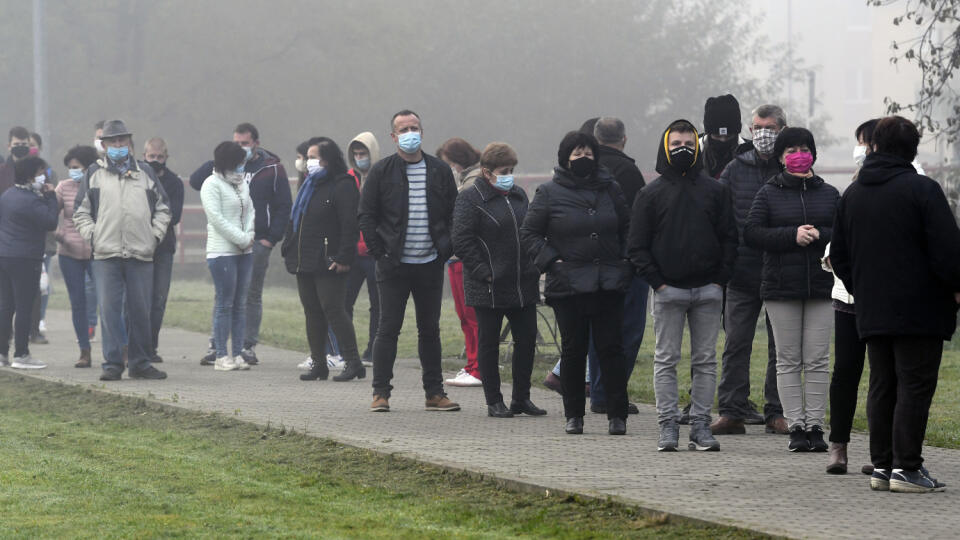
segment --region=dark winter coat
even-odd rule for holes
[[[636,165],[634,160],[621,151],[611,147],[600,145],[598,163],[607,169],[621,188],[628,208],[632,208],[633,203],[637,194],[646,184],[642,174]]]
[[[941,188],[934,180],[918,174],[909,162],[893,155],[873,153],[867,156],[856,180],[844,193],[837,212],[830,255],[833,269],[854,296],[858,330],[861,338],[867,339],[873,336],[935,336],[949,341],[955,330],[957,307],[953,294],[960,291],[960,231]]]
[[[281,250],[288,273],[333,273],[328,267],[334,262],[348,266],[353,264],[357,251],[358,228],[356,214],[359,198],[355,178],[346,173],[331,177],[314,180],[318,182],[303,214],[297,231],[293,230],[293,222],[289,219]]]
[[[769,179],[781,172],[781,167],[778,161],[772,158],[767,160],[760,158],[752,147],[747,151],[739,154],[729,163],[719,176],[719,182],[729,188],[733,201],[739,235],[738,254],[732,276],[727,285],[731,288],[759,296],[762,264],[762,252],[744,243],[743,232],[747,217],[757,192]]]
[[[158,175],[158,180],[161,186],[168,196],[168,204],[170,208],[171,218],[166,234],[161,242],[157,246],[156,252],[165,252],[174,253],[176,250],[176,239],[175,230],[177,225],[181,221],[184,198],[184,190],[183,183],[179,176],[168,168],[164,167],[162,174]]]
[[[399,266],[407,229],[408,217],[409,187],[406,171],[407,163],[396,153],[379,161],[372,166],[363,185],[360,203],[359,224],[370,255],[377,259],[377,275],[382,276]],[[440,260],[446,261],[453,253],[451,234],[454,204],[457,196],[457,186],[450,167],[440,159],[423,153],[423,157],[426,162],[426,189],[429,231]]]
[[[759,190],[749,213],[744,231],[744,239],[750,246],[763,252],[762,278],[760,296],[765,300],[830,299],[833,285],[833,276],[822,268],[821,261],[826,245],[831,241],[833,222],[839,198],[839,191],[815,175],[809,178],[801,178],[785,173],[781,173],[771,179]],[[797,229],[802,225],[812,225],[819,231],[819,238],[806,246],[797,245]]]
[[[255,222],[254,226],[255,240],[267,239],[274,246],[282,240],[291,214],[292,202],[289,180],[278,156],[262,148],[258,148],[256,156],[245,164],[245,173],[250,175],[249,188],[255,211]],[[199,191],[203,183],[213,172],[214,162],[209,160],[190,176],[190,186]]]
[[[15,174],[14,161],[12,155],[0,164],[0,194],[2,194],[8,189],[15,185]]]
[[[466,305],[502,309],[518,308],[537,303],[539,299],[539,272],[520,240],[520,228],[527,213],[528,200],[524,190],[515,186],[505,193],[491,186],[482,176],[458,194],[454,211],[452,239],[455,253],[464,264],[464,288]]]
[[[629,212],[620,187],[604,168],[600,168],[588,179],[575,178],[567,169],[556,168],[553,179],[539,186],[521,228],[521,241],[525,244],[539,271],[546,272],[545,296],[547,301],[579,294],[601,291],[624,291],[629,283],[634,271],[626,256],[626,242],[629,223]]]
[[[702,170],[702,154],[698,157],[692,168],[682,175],[677,172],[668,164],[664,144],[659,144],[657,170],[661,175],[640,191],[633,206],[629,239],[629,254],[638,271],[655,291],[664,284],[679,288],[696,288],[712,283],[723,285],[729,278],[732,272],[737,250],[737,229],[728,189],[711,178]]]
[[[46,232],[56,229],[58,220],[59,210],[56,195],[53,191],[40,195],[29,188],[13,187],[4,192],[0,197],[0,257],[13,257],[39,260],[43,259]]]

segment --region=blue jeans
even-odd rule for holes
[[[91,271],[88,273],[84,283],[87,309],[87,323],[89,327],[96,327],[98,323],[98,305],[97,298],[96,283],[92,273],[92,266]]]
[[[102,329],[103,371],[123,372],[122,350],[125,336],[128,349],[128,367],[131,372],[137,372],[149,367],[150,327],[150,307],[153,283],[153,263],[133,259],[112,258],[92,261],[93,273],[97,284],[98,302],[101,311]],[[124,315],[127,319],[125,326]]]
[[[227,341],[232,335],[232,357],[239,356],[243,347],[246,322],[247,292],[250,285],[253,259],[252,253],[243,255],[225,256],[207,259],[207,263],[215,286],[215,301],[213,326],[214,344],[217,358],[228,356]]]
[[[151,352],[153,356],[157,354],[159,335],[161,329],[171,281],[174,253],[157,251],[154,255],[154,265],[153,286],[150,318],[151,322]]]
[[[625,294],[622,333],[626,381],[628,381],[634,369],[641,344],[644,336],[646,321],[646,312],[649,295],[649,286],[644,279],[635,275]],[[597,355],[591,333],[589,355],[590,400],[592,404],[606,404],[606,396],[602,381]]]
[[[92,274],[91,259],[77,259],[60,254],[58,258],[60,271],[64,279],[70,301],[73,326],[78,343],[80,349],[90,349],[90,344],[88,330],[88,311],[85,279]]]

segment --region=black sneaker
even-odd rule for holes
[[[889,491],[899,493],[928,493],[936,491],[944,491],[945,485],[939,483],[930,477],[921,470],[911,471],[896,469],[891,475],[889,479]]]
[[[828,448],[828,444],[824,440],[822,427],[818,426],[812,426],[809,431],[806,432],[807,439],[809,446],[809,451],[814,452],[826,452]]]
[[[208,349],[207,353],[201,358],[200,363],[201,366],[211,366],[215,364],[216,356],[216,351],[213,349]]]
[[[248,365],[257,365],[259,362],[253,347],[242,349],[240,355]]]
[[[766,423],[766,419],[764,415],[758,411],[755,403],[749,400],[748,401],[749,409],[743,416],[744,424],[751,425],[763,425]]]
[[[939,481],[931,476],[929,472],[925,467],[921,466],[920,468],[920,472],[934,483],[935,487],[935,491],[944,491],[946,487],[945,483]]]
[[[605,403],[590,403],[590,412],[597,414],[607,414],[607,407]]]
[[[149,359],[150,363],[161,363],[163,362],[163,358],[156,353],[153,353]]]
[[[134,379],[157,380],[167,379],[167,375],[165,372],[161,371],[151,365],[135,372],[131,370],[128,374],[130,378]]]
[[[790,433],[790,441],[788,445],[788,450],[791,452],[808,452],[810,449],[810,445],[803,427],[798,425],[793,428]]]
[[[890,491],[890,474],[889,470],[885,469],[874,468],[870,480],[870,489],[876,491]]]
[[[628,414],[639,414],[639,410],[637,405],[635,403],[629,402],[628,403]]]
[[[105,381],[116,381],[121,380],[121,371],[117,370],[104,370],[98,380]]]

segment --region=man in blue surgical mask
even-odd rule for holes
[[[77,231],[93,248],[92,270],[97,283],[98,303],[101,309],[103,357],[101,381],[118,381],[125,368],[134,379],[164,379],[167,375],[150,364],[151,343],[150,312],[153,287],[153,259],[156,248],[166,233],[171,217],[168,197],[151,166],[134,158],[132,135],[121,120],[111,120],[104,123],[102,137],[105,155],[89,168],[77,194],[73,219]],[[125,367],[122,352],[125,332],[127,336],[128,356]]]
[[[379,288],[381,316],[372,352],[374,399],[370,409],[376,412],[388,412],[398,335],[402,326],[407,301],[412,295],[415,305],[423,386],[426,396],[425,409],[431,411],[457,411],[460,407],[446,396],[443,387],[439,325],[444,265],[453,252],[451,237],[453,208],[457,194],[457,187],[450,167],[440,159],[426,154],[421,149],[422,124],[418,115],[408,109],[395,114],[391,121],[391,137],[398,150],[372,166],[362,187],[359,217],[359,224],[369,254],[376,259],[376,277]]]

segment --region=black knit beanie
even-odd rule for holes
[[[729,94],[721,96],[708,98],[705,104],[704,113],[704,129],[706,133],[718,135],[732,135],[739,134],[742,128],[741,119],[741,114],[738,101],[733,95]]]

